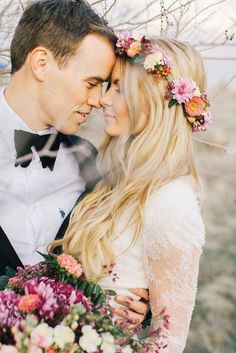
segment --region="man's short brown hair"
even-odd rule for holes
[[[83,0],[41,0],[33,3],[25,10],[17,26],[11,45],[11,56],[12,74],[22,68],[29,53],[38,46],[44,46],[51,51],[59,66],[66,64],[76,51],[79,43],[84,37],[90,33],[97,33],[105,36],[114,44],[116,40],[114,33],[107,25],[104,19],[94,12],[88,3]]]

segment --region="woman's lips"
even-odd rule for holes
[[[116,117],[116,116],[107,112],[104,112],[104,119],[105,121],[111,119],[115,119]]]

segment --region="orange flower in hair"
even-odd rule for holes
[[[191,100],[185,103],[185,110],[188,115],[188,116],[192,117],[199,116],[203,114],[205,110],[205,105],[206,105],[202,98],[198,97],[193,97]]]

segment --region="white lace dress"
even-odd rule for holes
[[[165,353],[182,353],[185,347],[196,296],[199,265],[199,260],[204,242],[205,236],[204,226],[201,218],[197,196],[192,179],[188,177],[182,177],[169,183],[160,189],[156,194],[152,196],[145,210],[144,227],[142,235],[138,241],[126,251],[127,247],[131,244],[134,235],[132,226],[124,229],[125,222],[127,215],[117,225],[119,236],[114,242],[114,250],[117,258],[115,267],[113,271],[118,276],[115,282],[111,276],[103,277],[98,283],[104,287],[112,289],[119,293],[128,293],[128,288],[149,288],[150,302],[154,325],[155,318],[165,306],[170,317],[170,330],[168,346]]]

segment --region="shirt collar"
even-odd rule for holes
[[[57,130],[53,127],[39,131],[35,132],[21,119],[11,107],[6,100],[4,93],[6,87],[5,87],[1,89],[0,90],[0,111],[1,109],[0,119],[4,119],[4,122],[1,123],[1,129],[10,130],[21,130],[40,135],[52,134],[57,132]]]

